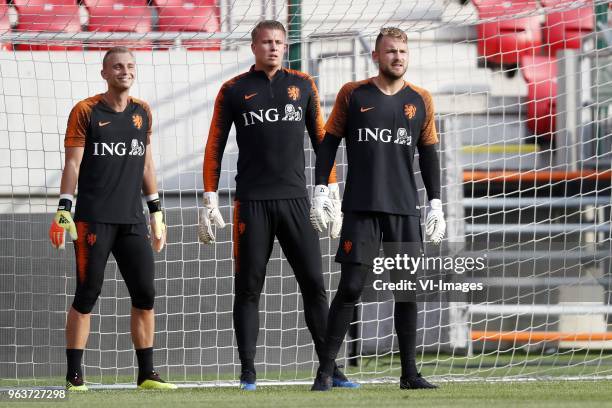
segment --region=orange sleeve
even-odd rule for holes
[[[431,145],[435,144],[439,142],[435,123],[434,110],[433,100],[429,92],[421,88],[420,87],[417,91],[421,96],[424,102],[425,108],[425,119],[421,130],[421,134],[419,140],[419,145],[424,146]]]
[[[225,83],[221,88],[215,100],[214,110],[207,141],[205,149],[203,168],[203,182],[205,192],[216,192],[218,188],[218,184],[220,175],[222,158],[233,120],[232,116],[230,99],[228,95],[230,88],[229,83]]]
[[[70,113],[67,126],[64,143],[64,147],[84,147],[88,128],[89,128],[91,112],[92,109],[90,104],[85,101],[81,101],[74,106]]]
[[[153,125],[152,118],[152,113],[150,107],[147,103],[143,103],[143,107],[147,115],[148,122],[147,133],[147,145],[151,143],[152,131],[152,123]]]
[[[325,135],[325,129],[322,111],[320,105],[320,100],[317,87],[312,78],[308,77],[311,90],[311,95],[308,104],[306,118],[306,125],[314,150],[317,151],[318,145],[322,142]],[[329,178],[328,183],[337,183],[336,166],[334,162]]]
[[[325,125],[325,131],[339,138],[343,138],[345,135],[350,96],[354,89],[357,87],[358,83],[354,82],[350,82],[343,86],[338,93],[333,107],[332,112]]]

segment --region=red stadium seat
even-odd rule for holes
[[[555,59],[542,56],[523,56],[520,62],[522,74],[528,85],[527,120],[526,124],[529,130],[535,135],[543,138],[546,140],[550,139],[556,130],[556,124],[555,120],[556,110],[557,82],[557,64]]]
[[[79,8],[75,0],[14,0],[13,3],[16,8],[18,16],[18,21],[15,31],[32,31],[65,32],[74,33],[82,31],[79,16]],[[73,46],[65,47],[61,46],[37,45],[28,45],[22,44],[15,47],[18,50],[82,50],[81,46]]]
[[[89,14],[88,31],[97,32],[119,32],[146,33],[151,31],[152,27],[152,11],[147,5],[147,0],[121,0],[117,1],[109,0],[85,0],[83,2],[87,9]],[[151,49],[151,42],[143,41],[114,41],[112,45],[119,45],[134,46],[138,49]],[[89,47],[89,49],[104,49],[108,47]]]
[[[519,18],[509,18],[498,21],[481,23],[477,26],[478,38],[478,53],[488,61],[501,66],[516,65],[522,55],[533,55],[537,48],[541,46],[542,39],[538,16],[534,12],[533,15]],[[528,14],[537,10],[537,6],[534,0],[472,0],[479,13],[480,19],[488,19],[514,16],[518,14]]]
[[[158,14],[158,21],[157,30],[167,32],[220,32],[220,11],[215,0],[154,0],[153,3],[157,8]],[[185,41],[181,44],[191,50],[220,50],[220,40],[211,40],[206,42],[198,41]]]
[[[584,35],[592,32],[594,21],[592,1],[586,0],[583,7],[573,9],[561,12],[551,12],[546,14],[545,22],[542,29],[544,42],[547,46],[546,53],[552,57],[556,57],[556,52],[561,49],[581,49],[581,40]],[[566,5],[576,2],[565,0],[541,0],[542,5],[547,8],[552,8]]]
[[[3,2],[4,3],[0,3],[0,32],[2,33],[6,32],[10,32],[11,28],[9,19],[8,14],[8,8],[7,4]],[[12,50],[12,43],[0,43],[0,50]]]

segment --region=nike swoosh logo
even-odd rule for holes
[[[366,112],[375,108],[376,107],[363,108],[362,106],[360,109],[360,112]]]
[[[257,95],[257,93],[252,93],[254,94],[245,95],[244,98],[246,100],[248,100]]]
[[[99,121],[99,123],[98,123],[100,127],[106,126],[107,125],[111,123],[110,121],[106,122],[103,122]]]

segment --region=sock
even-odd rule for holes
[[[402,361],[401,373],[401,377],[404,378],[416,378],[418,373],[415,360],[407,360],[403,362]]]
[[[139,384],[143,381],[154,371],[153,362],[153,347],[148,347],[150,348],[138,349],[136,350],[136,354],[138,362],[139,369],[138,382]]]
[[[325,358],[320,361],[320,365],[319,370],[324,373],[330,376],[332,376],[335,368],[335,360],[333,359]]]
[[[247,371],[251,372],[255,374],[256,372],[255,370],[254,359],[245,359],[241,360],[241,371],[243,372]]]
[[[394,320],[399,346],[402,371],[402,377],[407,378],[415,378],[418,373],[415,360],[416,352],[416,335],[417,313],[417,304],[414,302],[396,302],[395,307]]]
[[[67,381],[70,377],[73,377],[76,373],[79,377],[83,377],[81,368],[82,358],[84,351],[83,349],[66,349],[67,367],[67,373],[66,377]]]
[[[332,376],[335,366],[335,360],[340,349],[344,341],[347,332],[353,319],[355,306],[361,295],[370,268],[362,264],[346,263],[342,263],[341,268],[341,277],[336,294],[331,304],[328,318],[325,345],[326,350],[323,356],[319,356],[321,365],[320,370],[326,374]]]

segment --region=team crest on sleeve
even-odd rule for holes
[[[343,244],[343,249],[346,254],[348,254],[351,252],[352,248],[352,242],[349,240],[345,240]]]
[[[141,115],[139,114],[136,114],[132,115],[132,120],[135,127],[140,130],[142,127],[143,123],[143,119]]]
[[[291,100],[296,101],[300,98],[300,89],[296,86],[292,85],[287,88],[288,96]]]
[[[404,106],[404,113],[408,119],[412,119],[415,116],[416,112],[416,106],[412,104],[407,104],[405,105]]]

